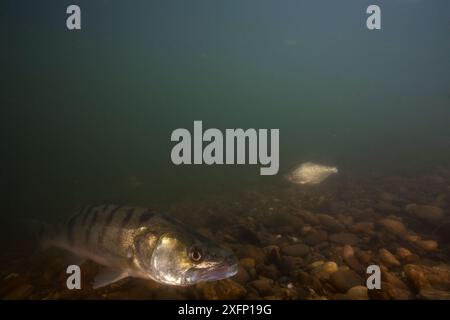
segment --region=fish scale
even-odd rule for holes
[[[110,204],[86,206],[73,215],[64,226],[56,237],[46,239],[47,243],[70,251],[84,258],[90,259],[115,271],[99,277],[93,287],[99,287],[129,276],[156,280],[162,283],[174,285],[186,285],[208,280],[221,279],[234,275],[237,271],[237,259],[232,253],[218,246],[210,240],[192,230],[176,219],[168,215],[157,213],[147,208],[130,206],[122,206]],[[205,259],[198,259],[198,255],[204,255]],[[194,256],[190,253],[195,250]]]

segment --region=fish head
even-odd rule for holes
[[[200,282],[224,279],[232,276],[237,273],[238,263],[236,256],[230,251],[223,248],[206,238],[197,234],[169,233],[163,235],[159,238],[146,263],[150,277],[159,282],[164,284],[185,286],[195,284]]]

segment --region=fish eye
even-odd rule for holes
[[[197,262],[201,261],[202,257],[202,253],[201,249],[200,249],[196,247],[192,247],[189,251],[189,257],[192,261]]]

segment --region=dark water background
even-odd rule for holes
[[[174,166],[170,160],[170,134],[174,129],[184,127],[192,130],[193,120],[202,120],[205,128],[280,128],[280,174],[294,164],[303,161],[315,161],[336,165],[342,173],[355,171],[362,176],[373,171],[389,174],[419,172],[450,163],[450,4],[447,0],[341,1],[165,1],[77,1],[82,11],[82,31],[69,32],[65,26],[65,10],[71,1],[2,1],[0,5],[1,123],[2,221],[25,217],[39,217],[45,220],[55,220],[82,203],[109,201],[145,205],[156,202],[168,203],[180,198],[198,199],[251,186],[276,183],[282,176],[269,177],[259,176],[259,166]],[[366,7],[376,3],[382,8],[382,31],[366,30]]]

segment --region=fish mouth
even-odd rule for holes
[[[207,281],[215,281],[225,279],[234,276],[238,271],[238,263],[236,258],[232,257],[221,263],[216,265],[209,268],[197,269],[194,268],[188,271],[186,278],[187,282],[194,283],[202,282]]]

